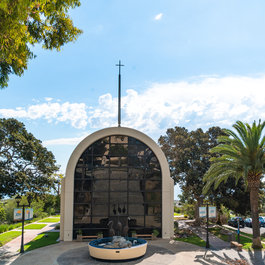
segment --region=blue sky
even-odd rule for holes
[[[265,80],[265,2],[261,0],[248,1],[244,0],[163,0],[159,1],[141,0],[99,0],[95,1],[81,1],[81,7],[71,10],[71,16],[75,24],[85,32],[75,42],[65,45],[60,52],[42,50],[40,46],[35,46],[34,51],[37,57],[29,63],[28,69],[22,77],[11,76],[8,88],[0,91],[0,117],[13,117],[23,122],[28,130],[44,143],[54,154],[63,173],[71,153],[79,141],[90,133],[103,128],[117,125],[117,77],[118,69],[114,66],[120,60],[126,65],[122,69],[122,125],[141,130],[156,141],[170,127],[183,126],[191,130],[199,127],[206,129],[212,126],[230,127],[238,119],[248,122],[265,118],[265,94],[264,90]],[[179,193],[176,187],[175,196]]]

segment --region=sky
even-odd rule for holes
[[[81,6],[70,11],[70,15],[76,26],[83,30],[83,34],[74,42],[65,45],[60,52],[43,50],[40,44],[32,48],[37,58],[30,61],[28,68],[22,77],[11,76],[8,88],[0,90],[0,118],[15,118],[24,123],[27,129],[53,153],[64,174],[69,157],[76,146],[83,138],[100,129],[117,125],[117,97],[118,69],[115,65],[120,61],[125,65],[122,69],[122,115],[121,126],[133,128],[144,132],[156,142],[160,135],[165,135],[168,127],[181,126],[193,131],[199,128],[206,130],[214,125],[229,129],[238,120],[251,123],[255,120],[265,120],[265,15],[265,2],[261,0],[144,0],[109,0],[81,1]],[[175,200],[179,192],[179,188],[175,186]]]

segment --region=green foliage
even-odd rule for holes
[[[21,235],[21,232],[19,231],[11,231],[6,233],[0,234],[0,246],[3,246],[4,245],[15,238]]]
[[[40,0],[36,1],[26,0],[18,0],[14,1],[6,0],[1,0],[0,5],[0,46],[1,50],[0,61],[0,87],[6,87],[11,73],[21,76],[27,68],[28,62],[30,59],[34,58],[34,55],[30,48],[35,44],[42,44],[43,49],[56,49],[58,52],[62,46],[67,43],[76,40],[77,36],[81,34],[81,30],[75,27],[68,14],[69,8],[74,8],[80,5],[80,0]]]
[[[42,194],[50,190],[54,183],[51,177],[59,168],[55,164],[56,162],[53,154],[44,147],[42,146],[41,141],[37,139],[30,133],[26,131],[24,124],[14,119],[0,119],[0,197],[17,195],[15,194],[20,193],[33,192],[36,194]]]
[[[35,249],[53,244],[54,244],[58,243],[57,239],[59,238],[59,232],[46,232],[41,234],[40,234],[35,238],[24,246],[25,251],[30,251]]]
[[[4,224],[0,225],[0,233],[1,233],[11,230],[15,229],[19,227],[21,227],[22,224],[20,223],[16,223],[18,224]]]
[[[177,221],[174,221],[174,232],[178,231],[179,225]]]
[[[184,216],[185,218],[189,217],[187,218],[192,219],[195,217],[195,204],[190,204],[186,203],[184,204],[183,205],[183,210]]]
[[[0,223],[3,223],[6,219],[6,212],[3,206],[0,205]]]
[[[197,202],[196,209],[196,220],[198,221],[199,218],[198,213],[198,207],[201,202],[200,197],[204,185],[202,180],[204,175],[210,166],[210,159],[214,156],[210,152],[211,148],[217,145],[217,137],[224,134],[220,127],[215,127],[209,128],[209,130],[205,132],[200,128],[194,131],[189,131],[183,127],[176,127],[167,130],[166,135],[159,138],[159,143],[166,156],[170,166],[171,175],[175,183],[178,183],[183,192],[183,198],[182,202],[187,202],[192,203],[195,199]],[[187,213],[190,217],[195,215],[192,213]]]
[[[9,224],[13,223],[14,215],[14,208],[18,207],[17,206],[16,202],[15,202],[14,198],[12,198],[5,201],[7,202],[4,206],[5,211],[6,213],[6,217],[5,222],[7,222]]]
[[[45,223],[51,223],[60,222],[60,218],[56,217],[49,217],[51,218],[47,218],[43,220],[42,220],[38,222]]]
[[[188,243],[196,245],[201,247],[205,247],[206,245],[205,241],[201,239],[201,238],[194,234],[193,235],[186,238],[181,238],[175,237],[174,240]]]
[[[237,130],[237,134],[230,130],[224,130],[228,136],[224,136],[217,138],[220,144],[211,150],[211,152],[220,154],[220,156],[211,159],[212,165],[205,175],[204,180],[206,183],[204,188],[204,192],[207,192],[212,186],[216,189],[222,182],[226,182],[229,177],[235,178],[237,183],[241,177],[247,183],[251,181],[259,181],[262,175],[265,171],[265,136],[262,137],[262,132],[265,126],[265,122],[257,124],[254,122],[251,128],[250,124],[245,124],[238,120],[233,126]],[[248,178],[253,175],[252,179]],[[256,175],[257,179],[253,179]]]
[[[248,123],[237,121],[233,126],[235,132],[231,130],[225,130],[227,136],[222,136],[218,138],[220,144],[212,149],[210,152],[220,154],[211,160],[213,163],[205,175],[203,180],[205,181],[204,194],[213,187],[216,189],[222,182],[227,182],[229,178],[234,178],[237,184],[242,179],[250,191],[250,198],[253,233],[253,248],[261,248],[262,246],[259,238],[260,236],[260,231],[258,217],[259,194],[260,186],[260,180],[265,172],[265,137],[263,133],[263,130],[265,126],[265,122],[258,121],[260,122],[258,124],[254,121],[251,127]]]
[[[156,237],[161,233],[156,229],[154,229],[152,232],[155,237]]]
[[[38,230],[43,228],[47,225],[45,224],[31,224],[27,225],[23,228],[27,230],[29,229],[30,230],[34,229],[33,230],[35,229]]]

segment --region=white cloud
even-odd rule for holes
[[[121,100],[122,108],[122,126],[134,128],[144,132],[156,139],[161,134],[165,134],[167,128],[178,126],[183,126],[189,129],[195,129],[199,127],[206,129],[212,126],[219,126],[229,128],[238,120],[246,122],[252,122],[259,119],[265,120],[265,76],[248,77],[240,76],[216,77],[218,76],[201,76],[187,81],[164,83],[154,83],[147,88],[138,92],[132,89],[127,90]],[[117,126],[117,98],[113,98],[110,93],[99,96],[97,106],[87,106],[83,103],[72,103],[66,102],[62,103],[54,99],[47,99],[45,103],[41,103],[26,107],[18,107],[14,109],[0,109],[0,115],[8,117],[35,119],[45,119],[51,123],[56,123],[60,122],[69,123],[75,128],[84,129],[89,127],[91,131],[107,127]],[[68,139],[59,139],[53,140],[53,144],[65,144],[76,143],[80,141],[80,137]],[[47,144],[52,144],[52,140],[48,140]]]
[[[70,123],[73,127],[81,129],[87,127],[87,118],[86,105],[83,103],[72,103],[66,102],[64,103],[52,102],[52,98],[46,98],[46,102],[44,103],[32,105],[26,108],[24,107],[18,107],[14,109],[0,109],[0,115],[4,117],[24,118],[29,119],[41,119],[41,118],[46,120],[50,123],[55,122],[63,122]]]
[[[163,13],[161,13],[157,14],[154,18],[154,20],[161,20],[163,16]]]
[[[230,127],[236,120],[240,120],[251,123],[255,119],[265,119],[265,92],[264,88],[265,84],[265,76],[251,77],[231,76],[233,77],[201,77],[190,81],[186,81],[171,83],[155,83],[141,93],[134,90],[127,90],[125,95],[122,99],[122,126],[132,127],[152,135],[164,134],[167,128],[175,126],[183,126],[192,129],[199,127],[206,128],[213,126]],[[99,105],[89,111],[89,123],[91,127],[98,128],[113,126],[117,126],[117,98],[112,98],[110,94],[106,94],[99,97]]]
[[[43,141],[43,145],[46,146],[64,145],[73,145],[75,146],[81,142],[88,134],[85,134],[80,137],[66,138],[62,138],[54,139]]]

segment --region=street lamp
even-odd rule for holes
[[[19,195],[18,194],[15,198],[16,204],[17,202],[17,207],[22,207],[22,231],[21,242],[20,253],[24,253],[24,228],[25,212],[25,207],[30,207],[31,203],[33,198],[32,197],[30,193],[27,197],[28,205],[24,204],[20,205],[20,203],[22,199],[23,198]]]
[[[202,204],[202,205],[206,205],[206,248],[208,249],[210,248],[209,239],[209,203],[207,202],[206,204]],[[199,197],[203,199],[206,197],[203,195],[202,195]]]

